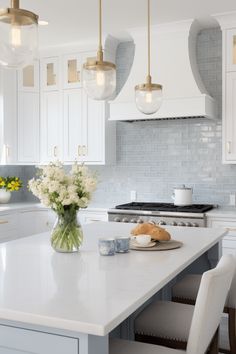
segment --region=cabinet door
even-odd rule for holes
[[[83,124],[82,147],[82,160],[89,163],[98,163],[104,161],[105,135],[104,133],[105,129],[105,104],[106,103],[90,99],[84,91],[83,96]]]
[[[18,214],[13,214],[15,213],[11,214],[1,214],[0,217],[0,242],[4,242],[9,241],[18,237],[21,235],[21,229],[19,229],[18,224]]]
[[[67,55],[63,57],[63,88],[65,89],[80,88],[81,86],[81,79],[82,63],[82,59],[80,54],[75,54],[73,55]]]
[[[54,92],[46,92],[42,94],[42,99],[41,122],[41,136],[40,138],[41,142],[42,162],[49,162],[54,160],[63,159],[63,120],[62,109],[61,94],[56,91]]]
[[[83,127],[82,126],[82,89],[74,89],[72,90],[65,90],[64,93],[64,157],[65,161],[70,162],[75,161],[75,159],[81,160],[82,154],[83,153],[82,149],[82,145],[81,136]]]
[[[8,70],[0,68],[0,97],[1,95],[0,104],[0,164],[12,164],[17,163],[17,74],[16,70],[10,69]]]
[[[227,73],[226,80],[226,103],[225,107],[224,130],[224,154],[226,162],[236,163],[236,99],[235,101],[236,93],[236,73],[236,72]]]
[[[0,326],[0,354],[66,354],[78,354],[78,339],[66,337],[45,333],[11,327],[4,326]]]
[[[52,91],[59,90],[59,58],[57,57],[54,57],[50,58],[46,58],[42,59],[41,64],[41,70],[42,78],[41,87],[43,91]]]
[[[35,62],[30,65],[28,65],[22,69],[18,69],[18,89],[19,91],[30,92],[39,92],[39,61],[33,61]]]
[[[45,209],[39,210],[41,209],[36,209],[38,210],[29,210],[21,211],[19,215],[20,215],[20,223],[22,231],[22,235],[20,236],[24,237],[34,235],[40,233],[51,231],[53,226],[55,222],[56,216],[51,210]]]
[[[33,163],[37,163],[39,160],[39,137],[40,123],[39,100],[39,93],[35,92],[19,92],[18,95],[18,162]]]
[[[236,29],[231,29],[226,31],[226,55],[227,69],[228,73],[230,71],[236,71]]]

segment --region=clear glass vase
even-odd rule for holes
[[[77,219],[77,214],[76,210],[71,210],[69,209],[64,211],[63,215],[59,215],[56,222],[51,234],[51,245],[55,251],[60,252],[68,253],[77,252],[82,244],[83,238],[83,233],[82,228],[80,224]]]

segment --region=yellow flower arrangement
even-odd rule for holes
[[[4,177],[0,176],[0,189],[6,189],[6,190],[11,192],[16,191],[18,191],[22,186],[23,185],[21,180],[17,177],[13,176],[9,177]]]

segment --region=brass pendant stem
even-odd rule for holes
[[[146,82],[149,86],[150,85],[152,84],[152,80],[151,75],[148,75],[146,78]]]
[[[99,0],[99,50],[102,50],[102,0]]]
[[[15,9],[19,9],[19,0],[11,0],[11,7]]]
[[[148,0],[148,77],[150,77],[150,69],[151,71],[150,67],[151,65],[150,60],[151,62],[150,55],[151,47],[150,32],[150,0]]]

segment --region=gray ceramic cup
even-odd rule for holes
[[[115,254],[115,239],[111,238],[107,239],[103,238],[101,238],[100,237],[98,246],[100,255],[105,256],[111,256]]]
[[[130,243],[130,237],[128,236],[126,237],[117,237],[115,238],[116,252],[119,253],[125,253],[129,251]]]

